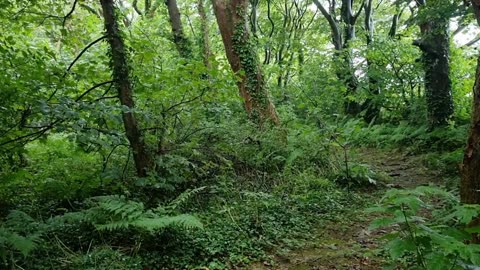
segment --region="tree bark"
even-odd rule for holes
[[[177,50],[179,54],[182,58],[189,59],[192,57],[192,51],[191,44],[189,40],[185,35],[182,24],[180,12],[176,0],[165,0],[165,4],[166,4],[169,16],[169,21],[172,29],[173,39]]]
[[[233,72],[240,77],[237,83],[241,97],[243,98],[246,111],[250,118],[262,127],[264,122],[270,121],[278,126],[280,122],[276,110],[269,97],[268,91],[264,81],[262,71],[259,64],[255,46],[250,37],[247,16],[248,0],[212,0],[214,11],[220,31],[225,49],[226,55]]]
[[[461,202],[469,204],[480,204],[480,53],[478,56],[475,81],[473,89],[473,109],[471,126],[462,166],[462,175],[460,192]],[[480,0],[471,0],[472,6],[473,6],[478,23],[480,26]]]
[[[140,129],[133,111],[135,107],[133,97],[133,93],[132,84],[130,80],[129,69],[126,50],[118,25],[113,0],[100,0],[103,12],[106,33],[108,42],[110,46],[111,62],[111,67],[113,72],[113,76],[118,93],[120,104],[127,108],[122,113],[122,117],[127,138],[132,149],[136,170],[139,177],[146,177],[148,170],[152,168],[153,162],[149,154]]]
[[[206,15],[204,4],[204,0],[198,0],[197,4],[197,8],[200,18],[200,27],[201,33],[199,43],[201,49],[202,59],[204,64],[207,68],[211,68],[210,59],[211,55],[212,57],[212,53],[210,47],[209,29],[208,20],[207,13]]]
[[[422,58],[425,74],[425,93],[427,105],[427,115],[430,128],[434,128],[447,125],[449,120],[453,114],[454,110],[451,88],[449,56],[449,47],[448,18],[428,18],[420,24],[420,28],[422,36],[420,40],[415,40],[413,44],[419,47],[422,52]],[[420,8],[424,9],[429,7],[425,1],[419,1]]]

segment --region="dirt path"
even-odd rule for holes
[[[395,150],[378,150],[369,148],[367,149],[357,149],[356,160],[369,165],[375,172],[384,172],[390,177],[392,181],[390,184],[399,188],[413,188],[422,185],[427,185],[430,183],[438,184],[442,182],[440,174],[425,167],[422,161],[423,156],[417,155],[409,155],[408,153]]]
[[[363,210],[371,205],[359,205],[356,209],[353,201],[353,210],[341,218],[341,222],[328,221],[316,234],[315,239],[308,248],[276,257],[276,267],[256,266],[250,269],[308,270],[357,269],[373,270],[382,268],[383,258],[374,253],[382,243],[377,239],[386,232],[381,230],[373,232],[368,231],[368,225],[376,217],[372,214],[366,214]],[[354,161],[369,165],[374,171],[386,174],[392,180],[386,186],[398,188],[413,188],[420,185],[426,185],[430,183],[438,183],[440,179],[439,175],[423,166],[420,156],[412,156],[400,151],[387,151],[375,149],[359,149],[352,154]],[[376,191],[361,193],[361,197],[366,197],[366,201],[373,202],[382,196],[386,189]]]

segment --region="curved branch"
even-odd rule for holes
[[[90,88],[83,93],[74,100],[77,102],[81,100],[81,99],[89,93],[97,88],[102,86],[105,85],[109,84],[113,84],[115,82],[112,80],[104,82],[95,85]]]
[[[78,2],[78,0],[75,0],[70,11],[63,17],[62,26],[63,27],[65,27],[66,20],[72,15],[75,9]]]
[[[101,17],[97,11],[92,7],[88,6],[87,4],[81,3],[80,2],[79,6],[85,9],[92,14],[99,18]]]
[[[106,38],[108,37],[105,35],[95,40],[89,44],[83,49],[82,50],[79,54],[68,67],[66,71],[63,76],[64,77],[65,77],[73,66],[86,51],[91,47],[97,43],[101,41]]]
[[[352,24],[356,24],[355,23],[359,16],[365,4],[365,0],[363,1],[362,1],[361,5],[356,14],[352,16]]]
[[[330,26],[332,33],[332,37],[334,45],[336,50],[338,50],[342,49],[342,39],[339,28],[334,18],[323,6],[318,0],[313,0],[313,2],[321,12],[322,14],[327,20]]]
[[[138,0],[134,0],[132,4],[133,7],[136,12],[141,16],[144,14],[140,11],[140,10],[137,5]]]

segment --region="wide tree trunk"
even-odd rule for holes
[[[220,31],[225,49],[226,55],[233,72],[240,77],[237,83],[241,97],[243,98],[246,110],[250,118],[256,122],[261,126],[265,121],[270,121],[277,125],[280,123],[274,106],[269,97],[268,91],[264,81],[262,71],[260,67],[254,43],[250,38],[247,16],[248,0],[212,0],[214,11]]]
[[[433,128],[447,125],[454,111],[453,106],[453,100],[451,91],[451,87],[449,57],[449,39],[448,28],[449,22],[447,18],[428,18],[420,24],[421,36],[421,40],[415,40],[413,44],[419,47],[422,52],[422,58],[425,74],[425,93],[426,97],[428,121],[430,128]],[[423,0],[418,2],[421,9],[429,8],[428,4]]]
[[[189,40],[186,36],[183,30],[183,26],[182,25],[180,12],[176,0],[164,0],[168,11],[170,24],[172,29],[173,39],[176,46],[178,52],[181,57],[188,59],[192,57],[192,51],[191,44]]]
[[[469,134],[468,141],[465,151],[462,167],[462,175],[460,193],[461,200],[463,203],[474,204],[480,204],[480,55],[478,55],[475,82],[473,90],[473,110],[471,126]],[[480,24],[480,0],[471,0],[479,26]]]
[[[100,0],[103,12],[105,26],[108,42],[110,46],[111,66],[113,72],[113,76],[118,93],[120,104],[129,109],[122,111],[122,117],[127,138],[132,149],[136,169],[138,177],[143,177],[147,176],[147,171],[152,168],[153,163],[151,157],[148,152],[140,129],[133,111],[135,107],[133,97],[133,91],[129,73],[129,67],[127,61],[127,56],[125,47],[118,25],[113,0]]]
[[[480,204],[480,53],[477,58],[477,64],[474,87],[473,88],[473,107],[472,120],[467,144],[464,155],[463,163],[461,169],[460,199],[462,203],[469,204]],[[480,0],[471,0],[474,12],[478,24],[480,27]],[[478,216],[469,226],[478,226],[480,223],[480,219]],[[480,236],[477,232],[473,238],[473,243],[480,243]]]
[[[469,134],[468,141],[464,156],[462,170],[461,191],[460,189],[461,200],[463,203],[476,204],[480,204],[480,54],[477,61],[476,78],[473,91],[474,97],[473,111],[471,127]]]

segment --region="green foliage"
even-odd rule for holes
[[[17,1],[0,1],[0,86],[0,241],[1,269],[237,269],[259,260],[274,264],[274,255],[303,247],[326,220],[341,221],[344,212],[357,207],[364,199],[358,189],[346,192],[344,187],[364,187],[385,179],[368,165],[355,161],[350,155],[357,146],[407,148],[411,152],[426,153],[425,164],[455,177],[457,163],[461,160],[471,109],[471,90],[474,80],[475,50],[451,45],[451,69],[455,115],[450,126],[435,130],[427,130],[423,71],[419,61],[420,51],[410,44],[419,34],[417,22],[430,16],[448,15],[454,7],[450,0],[437,14],[404,12],[399,18],[396,36],[388,36],[392,14],[400,11],[405,3],[379,2],[374,18],[376,27],[374,41],[367,46],[361,24],[363,9],[357,22],[357,38],[351,41],[353,68],[358,80],[357,92],[345,96],[347,86],[337,74],[353,72],[337,68],[328,22],[312,9],[310,1],[250,1],[259,13],[247,14],[255,8],[235,11],[248,17],[248,27],[242,22],[234,28],[234,49],[240,56],[249,87],[254,88],[253,97],[264,103],[268,101],[268,88],[283,126],[277,128],[266,125],[260,129],[249,121],[237,88],[238,74],[232,74],[221,37],[213,31],[210,37],[212,55],[209,68],[197,59],[179,58],[171,39],[172,33],[163,1],[136,1],[144,15],[137,15],[129,1],[118,1],[118,24],[127,47],[135,108],[130,111],[135,114],[149,153],[155,161],[154,169],[144,178],[135,177],[132,155],[121,114],[128,110],[120,105],[109,67],[109,55],[106,41],[86,47],[102,35],[104,24],[98,1]],[[470,232],[462,227],[478,214],[477,206],[461,206],[449,200],[443,203],[445,212],[422,198],[433,191],[421,188],[414,192],[388,191],[380,211],[393,216],[377,221],[377,225],[398,224],[396,238],[388,244],[391,255],[404,265],[413,266],[419,257],[427,266],[477,263],[474,246],[463,243]],[[361,104],[370,99],[382,109],[374,124],[368,125],[360,119],[344,118],[342,108],[346,99]],[[186,38],[201,37],[194,1],[179,2]],[[211,29],[217,28],[211,8],[206,5],[207,21]],[[192,46],[191,58],[201,54],[197,47]],[[469,15],[459,22],[469,24],[473,16]],[[415,237],[405,229],[407,223],[413,228]],[[262,79],[257,76],[259,66],[264,72]],[[251,31],[250,39],[244,39],[247,28]],[[370,89],[373,80],[379,94]]]
[[[349,121],[344,124],[347,126],[355,126],[356,130],[345,134],[355,145],[365,145],[377,147],[407,147],[412,151],[420,152],[431,151],[450,151],[464,146],[468,126],[450,126],[429,131],[427,126],[413,126],[403,121],[397,125],[390,124],[386,124],[366,126],[356,121]]]
[[[459,204],[454,195],[439,188],[431,186],[422,186],[412,190],[389,190],[382,199],[377,207],[369,209],[370,212],[382,213],[383,217],[378,218],[371,223],[370,230],[385,227],[391,228],[389,233],[384,237],[388,242],[385,248],[394,263],[413,269],[462,269],[468,265],[480,265],[479,257],[480,245],[466,243],[473,237],[470,233],[479,229],[478,227],[465,227],[480,214],[480,209],[479,205],[465,205]]]
[[[190,195],[202,189],[198,189],[192,191],[186,192],[182,194],[170,204],[165,207],[160,206],[155,209],[146,210],[143,203],[128,200],[123,196],[104,196],[91,199],[93,206],[84,212],[86,221],[91,223],[99,230],[104,230],[111,231],[132,228],[140,228],[151,232],[160,230],[172,226],[178,226],[185,229],[203,228],[202,223],[194,216],[185,214],[179,215],[172,215],[173,213],[180,204],[186,201]]]
[[[340,172],[330,177],[334,179],[334,181],[340,185],[350,187],[364,187],[373,186],[377,185],[377,181],[384,181],[385,177],[380,174],[378,174],[371,169],[368,165],[353,162],[347,164],[346,167],[341,169]]]
[[[132,257],[120,251],[112,249],[111,247],[106,246],[104,247],[98,247],[84,254],[80,253],[73,253],[68,255],[68,265],[64,265],[71,269],[94,270],[107,270],[112,269],[125,270],[142,269],[141,259]]]
[[[16,263],[17,259],[16,253],[20,253],[24,259],[35,249],[39,247],[42,242],[41,236],[44,229],[44,226],[33,219],[24,212],[13,210],[10,213],[2,223],[0,223],[0,256],[2,260],[0,266],[7,267]]]

